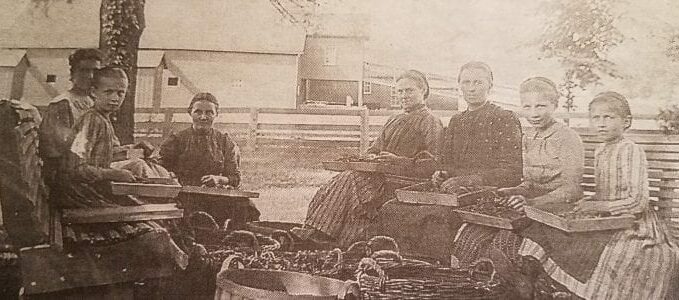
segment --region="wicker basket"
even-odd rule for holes
[[[378,262],[369,258],[362,260],[358,267],[357,276],[363,300],[403,299],[504,299],[503,287],[495,277],[495,269],[491,260],[482,260],[478,262],[470,269],[457,269],[443,268],[431,265],[407,266],[398,265],[382,268]],[[482,270],[484,265],[488,265],[488,270]]]

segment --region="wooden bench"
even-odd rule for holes
[[[414,256],[435,258],[445,262],[449,259],[454,237],[462,222],[448,207],[420,206],[414,206],[400,203],[396,201],[390,201],[382,207],[374,223],[368,229],[368,235],[389,235],[398,240],[402,253]],[[628,132],[627,137],[644,148],[649,166],[649,181],[651,204],[658,212],[659,217],[667,224],[671,235],[679,243],[679,136],[665,136],[656,131],[632,131]],[[587,194],[592,194],[594,190],[594,150],[600,143],[595,134],[584,128],[574,128],[582,138],[585,149],[585,172],[583,180],[583,186]]]
[[[24,283],[24,293],[26,297],[59,291],[106,285],[113,287],[108,294],[109,298],[115,298],[115,293],[123,292],[129,294],[135,281],[172,275],[175,271],[174,262],[170,263],[164,260],[174,254],[165,249],[151,257],[142,251],[160,243],[168,243],[169,236],[161,234],[143,235],[138,238],[103,247],[80,247],[63,251],[62,225],[97,223],[111,223],[183,218],[183,210],[177,208],[175,204],[155,204],[136,206],[104,208],[58,209],[49,205],[40,170],[42,166],[38,153],[38,125],[27,111],[11,109],[6,102],[0,100],[0,135],[4,139],[0,149],[0,165],[3,169],[0,185],[0,196],[5,224],[11,236],[21,238],[21,271]],[[42,243],[49,237],[49,244]]]
[[[644,148],[648,163],[648,173],[651,204],[658,213],[659,217],[667,224],[671,235],[675,241],[679,241],[679,136],[669,136],[663,135],[657,131],[646,131],[630,130],[625,136]],[[600,142],[595,133],[583,128],[576,128],[583,141],[585,149],[585,174],[583,180],[583,187],[587,193],[594,193],[594,152]]]

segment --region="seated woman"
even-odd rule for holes
[[[464,99],[468,106],[467,110],[451,117],[441,146],[439,171],[435,172],[432,179],[435,183],[440,184],[442,189],[451,191],[461,186],[483,185],[487,186],[504,187],[514,186],[520,183],[522,177],[521,130],[520,122],[512,112],[490,103],[488,96],[493,84],[493,74],[489,66],[482,62],[469,62],[461,67],[458,77],[458,82]]]
[[[624,96],[614,92],[605,92],[594,97],[589,106],[590,125],[604,141],[595,151],[595,195],[584,198],[576,204],[576,211],[610,215],[631,214],[637,216],[636,225],[629,229],[613,231],[584,233],[563,237],[562,233],[545,226],[534,231],[524,233],[525,237],[519,253],[538,259],[550,277],[578,296],[587,299],[665,299],[671,295],[671,289],[676,287],[678,249],[668,237],[666,225],[659,220],[654,210],[649,204],[649,188],[647,174],[647,163],[644,150],[633,142],[624,137],[624,131],[631,126],[632,118],[628,102]]]
[[[113,148],[117,140],[110,119],[110,114],[118,110],[124,99],[128,86],[127,74],[121,68],[108,67],[94,71],[91,95],[94,100],[94,107],[88,111],[76,122],[65,159],[61,161],[59,181],[60,179],[62,194],[54,200],[59,200],[58,205],[63,208],[111,207],[143,204],[135,197],[113,195],[110,190],[109,182],[113,181],[122,182],[135,182],[135,177],[131,171],[123,169],[114,169],[110,167],[113,153]],[[128,224],[114,223],[106,224],[84,225],[76,230],[83,236],[100,237],[107,241],[122,240],[131,238],[147,232],[154,232],[160,235],[168,243],[163,243],[153,246],[167,248],[173,255],[175,260],[181,267],[185,267],[188,259],[185,253],[179,249],[165,230],[155,222],[133,222]]]
[[[305,223],[335,239],[341,246],[346,246],[362,238],[365,230],[377,213],[378,209],[389,199],[384,175],[352,171],[345,171],[334,177],[331,181],[320,188],[314,196],[309,206]],[[436,154],[438,140],[442,130],[441,121],[426,108],[424,101],[429,94],[429,87],[425,75],[418,71],[410,70],[397,77],[396,90],[404,111],[389,118],[377,139],[364,154],[386,162],[412,164],[417,155],[426,152]]]
[[[524,80],[519,89],[523,116],[533,127],[523,134],[522,144],[524,177],[522,183],[515,187],[498,189],[500,192],[509,197],[506,205],[521,211],[525,203],[538,204],[573,201],[582,197],[581,182],[583,173],[584,157],[584,149],[580,138],[576,132],[553,118],[552,114],[558,106],[559,93],[555,84],[549,79],[542,77],[535,77]],[[454,249],[456,255],[463,259],[462,264],[470,263],[481,257],[490,257],[495,260],[497,266],[509,265],[508,269],[499,268],[503,276],[513,281],[522,279],[518,273],[520,260],[518,253],[522,238],[510,231],[469,224],[460,230]]]
[[[160,151],[160,164],[175,174],[182,185],[238,188],[241,181],[239,146],[227,135],[212,127],[214,120],[218,115],[219,103],[216,97],[209,93],[198,93],[193,97],[188,108],[188,112],[192,119],[192,127],[171,135],[167,140],[162,143]],[[192,195],[192,199],[183,201],[184,207],[190,210],[199,209],[208,211],[221,224],[230,219],[239,224],[246,222],[258,220],[260,214],[252,202],[247,199],[242,199],[231,201],[224,201],[214,196],[202,196],[198,198]]]

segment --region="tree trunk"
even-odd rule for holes
[[[137,73],[137,54],[141,35],[145,27],[144,10],[145,0],[101,0],[100,13],[100,48],[104,53],[107,60],[107,64],[122,67],[127,73],[129,80],[128,92],[119,112],[114,116],[113,123],[116,133],[120,140],[121,144],[128,144],[134,142],[134,119]]]

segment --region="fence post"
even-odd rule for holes
[[[364,153],[368,149],[369,145],[370,126],[369,121],[369,115],[367,107],[362,107],[360,113],[360,137],[359,152]]]
[[[258,123],[258,108],[252,107],[251,106],[250,111],[249,128],[247,140],[247,148],[250,150],[255,150],[256,148],[257,133]]]

